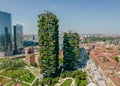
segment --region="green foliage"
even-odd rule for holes
[[[64,38],[63,45],[64,45],[63,49],[64,53],[64,58],[63,56],[64,62],[63,63],[66,70],[74,70],[76,66],[76,62],[77,62],[80,56],[79,45],[79,35],[77,33],[73,33],[69,32],[71,33],[66,33],[64,34]]]
[[[113,48],[105,48],[108,50],[113,50]]]
[[[114,57],[115,61],[119,62],[119,58],[116,56]]]
[[[12,69],[12,70],[20,68],[25,66],[24,62],[21,60],[14,60],[4,59],[6,60],[2,60],[1,63],[1,68],[6,69]]]
[[[61,74],[61,78],[72,77],[73,72],[67,71],[66,71]]]
[[[67,71],[62,73],[61,76],[61,78],[71,77],[74,78],[77,86],[86,86],[87,84],[86,73],[85,73],[82,71],[78,71],[80,70],[72,72]],[[66,86],[67,86],[67,85],[66,84]]]
[[[59,64],[62,64],[63,62],[63,58],[59,58]]]
[[[86,74],[82,71],[76,71],[75,74],[76,74],[75,78],[77,86],[86,86],[87,84]]]
[[[30,66],[38,67],[36,63],[34,62],[30,64],[32,65]]]
[[[58,28],[58,20],[56,16],[57,15],[52,14],[54,13],[47,12],[42,14],[41,14],[37,17],[39,17],[38,20],[38,29],[39,27],[38,31],[39,37],[40,55],[40,63],[41,73],[45,73],[48,76],[50,76],[56,73],[59,65],[58,61],[59,51],[59,45],[58,41],[59,43],[58,31],[59,33]]]

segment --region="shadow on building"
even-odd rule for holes
[[[87,61],[89,58],[89,52],[83,47],[80,48],[80,53],[79,66],[81,68],[85,68],[87,63]]]

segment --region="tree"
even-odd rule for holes
[[[79,45],[79,35],[76,33],[68,32],[70,33],[66,33],[65,32],[64,37],[63,46],[64,44],[63,49],[64,53],[63,53],[64,55],[63,60],[64,58],[64,62],[63,63],[66,70],[74,70],[76,66],[76,64],[80,56]]]
[[[14,70],[25,66],[24,62],[21,60],[14,60],[6,59],[1,61],[1,65],[0,66],[4,69],[9,69]]]
[[[40,55],[40,63],[41,73],[43,73],[48,76],[53,76],[57,72],[59,64],[58,62],[59,50],[59,42],[57,41],[59,41],[58,37],[59,39],[58,32],[59,32],[58,29],[59,25],[58,24],[58,20],[57,16],[50,12],[46,12],[46,13],[41,14],[37,17],[39,17],[38,20],[38,29],[39,27],[38,31],[39,37]]]
[[[119,59],[116,55],[114,58],[116,61],[117,62],[119,62]]]

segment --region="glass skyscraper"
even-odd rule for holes
[[[22,52],[23,46],[23,26],[19,24],[15,24],[17,25],[14,25],[13,30],[14,28],[14,54],[19,54],[20,52],[21,50]]]
[[[12,38],[11,40],[12,32],[12,28],[11,15],[12,14],[0,11],[0,57],[5,56],[10,54],[12,50]]]

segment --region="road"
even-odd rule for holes
[[[92,74],[91,74],[93,78],[93,82],[94,80],[96,82],[98,86],[106,86],[105,80],[101,75],[96,66],[92,60],[93,59],[89,59],[87,62],[88,65],[90,69]]]

